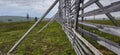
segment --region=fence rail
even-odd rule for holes
[[[118,3],[115,2],[110,5],[107,6],[102,8],[103,9],[96,9],[92,11],[79,15],[81,17],[91,16],[94,15],[98,15],[107,13],[120,11],[120,1],[116,2]]]

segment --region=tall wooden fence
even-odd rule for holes
[[[59,10],[56,16],[56,18],[55,16],[57,22],[60,23],[63,28],[63,29],[72,45],[77,55],[86,55],[84,54],[90,55],[94,55],[92,54],[99,55],[104,55],[94,46],[92,46],[94,45],[88,42],[90,41],[88,41],[83,37],[85,36],[89,36],[87,37],[92,38],[92,40],[102,46],[119,55],[120,53],[120,46],[119,44],[112,41],[104,38],[94,33],[84,29],[84,27],[96,29],[102,32],[120,37],[120,26],[116,19],[109,13],[113,12],[117,12],[120,11],[120,1],[117,1],[110,4],[111,5],[104,6],[98,1],[100,0],[89,0],[88,2],[84,3],[84,0],[60,0],[59,3]],[[100,14],[105,14],[114,25],[114,26],[99,24],[84,22],[82,21],[84,21],[84,17],[94,16],[95,15],[102,15]],[[83,9],[88,8],[86,7],[93,5],[91,4],[96,4],[99,8],[88,12],[84,12],[85,10]]]

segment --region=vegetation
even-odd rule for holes
[[[12,19],[8,19],[9,22],[13,20]]]
[[[35,17],[35,21],[39,20],[37,19],[39,18]]]
[[[120,44],[120,37],[119,37],[105,33],[102,32],[98,30],[91,28],[87,28],[89,27],[84,26],[84,29],[91,32],[96,34],[107,39],[117,43]],[[106,48],[102,46],[97,43],[91,38],[85,35],[84,38],[86,39],[98,49],[104,54],[107,55],[114,55],[116,54],[112,52]],[[111,21],[107,20],[86,20],[85,22],[95,23],[100,24],[112,25],[113,27],[113,23]],[[119,19],[118,22],[120,22]],[[80,26],[81,26],[81,25],[80,24]]]
[[[38,25],[30,34],[31,35],[28,35],[26,39],[17,47],[13,53],[15,55],[75,55],[75,53],[71,46],[71,45],[67,38],[65,34],[58,23],[55,22],[53,23],[45,29],[40,33],[39,34],[37,33],[39,29],[43,27],[43,24],[44,26],[47,22],[48,21],[44,21]],[[34,22],[15,22],[11,23],[0,23],[0,55],[6,55],[6,54],[10,48],[14,45],[17,40],[29,29]]]
[[[67,38],[65,34],[58,23],[56,22],[54,22],[45,29],[40,33],[37,33],[41,27],[42,28],[47,22],[48,21],[44,21],[38,25],[27,37],[16,49],[13,53],[15,55],[76,55],[73,49],[72,48],[70,43]],[[5,55],[8,51],[15,43],[31,26],[34,22],[15,22],[11,23],[0,23],[0,55]],[[89,28],[84,26],[84,30],[85,29],[89,31],[97,34],[100,35],[100,36],[110,40],[119,44],[120,44],[120,38],[106,33],[101,32],[92,28]],[[107,55],[116,55],[104,47],[98,44],[92,39],[87,36],[84,36],[85,40],[86,39],[98,49],[104,54]],[[111,22],[107,20],[87,20],[84,22],[88,22],[102,24],[113,25],[112,22]],[[119,20],[118,22],[120,22]]]
[[[29,19],[29,14],[27,12],[26,18]]]

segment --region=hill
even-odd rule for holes
[[[14,22],[27,21],[33,21],[35,19],[32,17],[31,16],[28,20],[26,17],[18,16],[0,16],[0,22]]]

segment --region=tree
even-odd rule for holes
[[[13,20],[12,19],[8,19],[9,22]]]
[[[105,18],[102,19],[105,20]]]
[[[26,18],[29,19],[29,14],[27,12]]]
[[[35,21],[39,20],[37,19],[39,18],[35,17]]]
[[[88,19],[84,18],[85,21]]]

